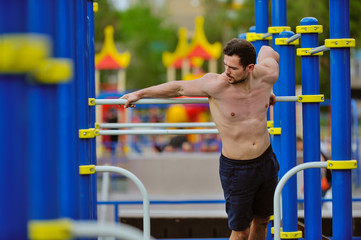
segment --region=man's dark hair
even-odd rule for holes
[[[227,43],[223,50],[223,54],[228,56],[237,55],[240,59],[240,63],[244,68],[248,66],[250,64],[255,64],[256,62],[256,51],[253,45],[248,41],[244,39],[240,39],[234,38]]]

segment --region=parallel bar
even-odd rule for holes
[[[146,127],[144,128],[151,127],[169,128],[173,127],[177,128],[190,127],[214,127],[216,126],[214,122],[189,122],[187,123],[100,123],[99,126],[101,128],[131,128]]]
[[[289,43],[290,43],[296,40],[301,38],[301,34],[294,34],[292,37],[288,38],[286,42]]]
[[[274,239],[276,240],[280,240],[280,227],[281,215],[281,205],[280,201],[283,187],[289,179],[290,178],[299,171],[311,168],[326,168],[327,166],[327,162],[307,162],[309,163],[304,163],[297,166],[288,171],[282,178],[279,182],[276,188],[274,196]]]
[[[161,99],[154,98],[150,99],[141,99],[133,103],[136,104],[193,104],[208,103],[208,98],[179,98]],[[98,105],[118,105],[125,104],[127,100],[123,99],[95,99],[95,104]],[[276,102],[297,102],[299,97],[295,96],[279,96],[277,97],[276,98]]]
[[[208,200],[154,200],[150,201],[151,206],[152,205],[174,205],[193,204],[224,204],[226,200],[218,200],[210,199]],[[142,201],[134,200],[130,200],[128,201],[98,201],[97,204],[102,205],[140,205],[144,203]]]
[[[133,103],[138,104],[187,104],[204,103],[208,103],[208,98],[183,98],[165,99],[161,99],[154,98],[150,99],[141,99]],[[95,104],[98,105],[104,105],[121,104],[125,104],[127,100],[125,99],[95,99]]]
[[[100,224],[94,221],[73,221],[71,226],[72,226],[72,236],[83,238],[81,239],[87,238],[102,237],[108,239],[108,238],[125,239],[143,239],[142,234],[140,230],[128,225],[120,223],[114,223]],[[153,239],[152,237],[148,239]]]
[[[177,135],[198,134],[217,134],[219,133],[217,129],[177,129],[173,130],[163,129],[157,129],[155,130],[99,130],[99,135]]]
[[[99,130],[99,135],[177,135],[198,134],[218,134],[218,130],[216,129],[188,129],[164,130],[160,130],[156,129],[158,130]]]
[[[137,186],[141,193],[143,200],[143,222],[144,240],[149,240],[150,238],[150,216],[149,197],[147,191],[145,187],[141,181],[140,182],[139,178],[129,171],[125,169],[119,167],[107,166],[95,166],[95,171],[98,172],[111,172],[120,174],[125,176],[128,178]]]
[[[331,49],[324,46],[326,45],[321,45],[323,46],[316,47],[309,50],[309,53],[312,54],[313,54],[326,51],[330,50]]]

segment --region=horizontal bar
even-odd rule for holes
[[[289,43],[290,43],[300,38],[301,38],[301,34],[296,34],[292,36],[293,37],[288,38],[286,42]]]
[[[326,48],[325,45],[321,45],[323,46],[316,47],[309,50],[309,53],[312,54],[313,54],[326,51],[330,50],[330,48]]]
[[[216,129],[161,129],[141,130],[138,129],[134,130],[99,130],[99,135],[178,135],[197,134],[218,134],[218,130]],[[268,131],[270,131],[269,128]]]
[[[210,199],[212,200],[151,200],[150,203],[152,205],[161,205],[163,204],[172,205],[201,204],[224,204],[226,200],[216,200]],[[143,203],[142,201],[138,200],[126,200],[122,201],[98,201],[97,204],[102,205],[142,205]],[[321,202],[332,202],[332,198],[323,198],[322,197]],[[361,198],[352,198],[352,202],[361,202]],[[298,204],[299,203],[304,203],[304,199],[297,199]]]
[[[324,202],[332,202],[332,198],[321,198],[321,202],[323,203]],[[352,198],[352,202],[361,202],[361,198]],[[304,203],[304,199],[297,199],[297,202],[300,203]]]
[[[208,98],[167,98],[161,99],[157,98],[154,98],[150,99],[141,99],[133,103],[136,104],[187,104],[204,103],[208,103]],[[127,100],[125,99],[95,99],[95,104],[98,105],[118,105],[125,104]]]
[[[165,99],[154,98],[150,99],[141,99],[133,103],[136,104],[191,104],[208,103],[208,98],[169,98]],[[126,103],[126,99],[95,99],[95,104],[98,105],[121,105]],[[280,96],[276,97],[276,102],[297,102],[298,97],[296,96]]]
[[[154,200],[149,203],[152,205],[161,205],[165,204],[170,205],[174,205],[193,204],[224,204],[225,202],[225,200]],[[97,204],[102,205],[141,205],[142,203],[142,201],[132,200],[134,201],[98,201]]]
[[[71,227],[72,231],[72,235],[75,237],[85,238],[104,237],[110,237],[118,239],[143,239],[145,240],[154,239],[150,237],[143,238],[142,232],[134,227],[125,224],[119,223],[110,222],[105,224],[103,223],[99,223],[95,221],[72,221]],[[59,236],[58,237],[59,240]]]
[[[298,96],[280,96],[276,97],[276,102],[297,102],[298,100]]]
[[[99,135],[178,135],[197,134],[218,134],[218,130],[216,129],[168,129],[155,129],[153,130],[99,130]]]
[[[262,35],[262,38],[265,39],[272,36],[272,34],[270,33],[266,33]]]
[[[154,127],[165,128],[170,128],[175,127],[173,128],[193,127],[214,127],[216,126],[214,122],[188,122],[184,123],[100,123],[99,126],[101,128],[141,128],[146,127],[144,128],[150,127],[150,128]]]

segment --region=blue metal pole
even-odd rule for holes
[[[28,137],[29,157],[29,163],[28,167],[29,175],[28,181],[29,187],[29,219],[53,219],[58,217],[59,210],[58,207],[58,159],[56,131],[57,127],[57,110],[56,106],[57,100],[57,85],[32,83],[34,84],[29,84],[28,91],[29,114],[28,125],[29,133]],[[27,9],[27,30],[31,33],[39,33],[49,35],[52,41],[54,38],[54,30],[55,14],[56,10],[54,1],[29,0],[26,5]]]
[[[287,26],[286,4],[286,0],[272,0],[272,26]],[[279,135],[274,135],[272,138],[272,143],[275,154],[280,162],[282,161],[281,146],[281,136]],[[280,108],[276,105],[273,109],[274,125],[275,129],[281,127],[281,119],[280,121],[281,115]],[[278,52],[279,52],[279,46],[275,44],[275,39],[278,38],[279,34],[277,33],[278,34],[273,34],[272,41],[272,45],[274,50]],[[281,95],[283,95],[283,93],[279,91],[280,85],[277,81],[273,88],[273,91],[276,96]]]
[[[268,33],[268,25],[269,27],[268,18],[269,14],[268,13],[268,0],[255,0],[255,19],[256,33]],[[265,45],[269,45],[267,40],[258,40],[254,42],[254,45],[256,49],[257,54],[262,46]]]
[[[93,0],[88,0],[87,5],[88,30],[88,40],[87,40],[89,52],[89,60],[88,64],[89,78],[89,98],[95,98],[95,54],[94,49],[95,51],[94,34],[94,19]],[[96,175],[92,175],[91,178],[92,178],[91,182],[92,186],[92,197],[93,201],[92,205],[93,209],[92,210],[94,214],[94,218],[97,218],[97,204],[96,206],[97,198],[97,194]],[[90,163],[96,165],[96,143],[95,138],[90,140],[91,158]],[[95,126],[95,106],[88,108],[90,113],[90,126]]]
[[[60,217],[65,217],[75,219],[79,219],[79,198],[80,194],[79,189],[79,165],[77,161],[77,152],[76,145],[78,136],[76,126],[76,108],[74,103],[76,102],[75,93],[75,81],[73,78],[69,83],[59,85],[58,92],[57,106],[59,110],[57,134],[59,141],[59,149],[58,153],[59,159],[59,213]],[[71,58],[75,62],[75,29],[73,23],[75,19],[74,15],[75,5],[74,1],[70,0],[57,0],[56,25],[57,37],[54,41],[55,51],[54,53],[56,57],[67,58]]]
[[[280,162],[280,178],[290,170],[297,165],[296,140],[296,117],[295,102],[284,102],[279,104],[278,102],[281,114],[281,132],[282,130],[281,140],[282,158]],[[280,45],[279,48],[280,57],[279,68],[279,77],[278,79],[279,89],[283,96],[295,96],[295,90],[295,45]],[[286,184],[282,193],[283,217],[283,232],[296,232],[298,229],[297,204],[297,179],[294,175]],[[284,31],[279,34],[279,38],[289,38],[295,34],[291,31]]]
[[[330,53],[331,87],[331,116],[332,160],[350,160],[351,156],[351,128],[350,77],[350,48],[331,48]],[[334,170],[332,173],[333,209],[333,239],[352,239],[352,207],[351,200],[352,196],[351,177],[351,170]],[[350,33],[349,6],[349,0],[329,0],[330,28],[330,39],[348,38]]]
[[[88,30],[87,21],[87,0],[78,0],[76,3],[76,56],[76,72],[77,94],[77,118],[78,122],[77,127],[79,129],[87,129],[91,128],[90,123],[88,100],[89,96],[89,85],[88,76],[89,78],[88,63],[89,51],[87,41],[87,28]],[[80,219],[93,219],[95,214],[93,211],[93,204],[95,204],[92,193],[91,176],[87,175],[82,175],[80,178]],[[91,139],[78,139],[78,157],[80,165],[87,165],[91,164]]]
[[[272,0],[272,26],[287,26],[287,17],[286,0]],[[281,139],[281,135],[273,135],[271,138],[272,146],[275,154],[279,162],[282,162]],[[273,120],[275,128],[281,128],[281,111],[279,106],[273,106]],[[272,46],[275,51],[279,53],[280,51],[279,46],[275,44],[275,40],[280,35],[277,33],[272,35]],[[273,93],[277,96],[282,94],[280,91],[280,84],[281,83],[277,82],[273,87]],[[267,240],[270,239],[271,235],[269,231],[267,235]],[[283,215],[286,217],[288,216]]]
[[[287,26],[287,7],[286,0],[272,0],[272,26]]]
[[[320,169],[308,169],[304,171],[304,181],[305,191],[304,195],[305,203],[305,239],[321,239],[322,237],[321,195]],[[304,145],[303,152],[303,158],[305,163],[307,162],[320,161],[320,103],[303,103],[302,109],[303,119],[303,141]],[[318,56],[302,56],[301,62],[302,64],[302,93],[305,95],[315,95],[319,94],[319,60]],[[306,33],[301,35],[301,48],[312,48],[318,46],[318,33]],[[310,17],[302,19],[300,23],[305,26],[310,25],[317,25],[318,23],[317,19]]]
[[[27,139],[28,132],[26,127],[27,117],[27,85],[24,75],[7,75],[0,72],[0,113],[1,111],[0,123],[3,128],[0,137],[0,188],[1,192],[0,201],[0,239],[26,239],[27,234],[28,206],[27,170],[26,166],[28,159],[27,154],[28,150]],[[14,33],[21,33],[25,31],[25,8],[24,0],[16,0],[12,1],[0,0],[0,42],[3,34]]]

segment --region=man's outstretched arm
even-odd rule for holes
[[[208,96],[203,87],[205,81],[209,78],[208,74],[207,74],[199,79],[188,81],[175,81],[169,82],[154,86],[142,89],[122,96],[121,99],[127,99],[127,101],[124,105],[124,107],[136,107],[132,103],[142,98],[170,98],[182,96],[202,96],[206,97]]]

